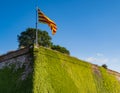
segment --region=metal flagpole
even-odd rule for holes
[[[38,0],[36,0],[36,47],[38,47]]]

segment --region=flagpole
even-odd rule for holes
[[[38,0],[36,0],[36,47],[38,47]]]

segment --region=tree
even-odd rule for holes
[[[36,35],[36,29],[32,28],[28,28],[27,30],[26,28],[26,31],[21,32],[21,34],[16,37],[18,37],[19,47],[19,48],[22,47],[27,47],[36,43],[35,42],[36,37],[35,39]],[[38,29],[38,45],[46,47],[50,47],[52,43],[51,41],[51,37],[49,36],[48,32],[44,31],[42,31]]]
[[[53,45],[53,43],[51,41],[52,38],[49,36],[48,32],[44,31],[42,31],[38,29],[38,44],[39,46],[48,47],[52,49],[60,52],[63,53],[70,55],[70,52],[64,47],[59,46],[61,45]],[[27,30],[26,28],[26,31],[21,32],[20,35],[16,36],[18,37],[19,47],[19,48],[24,47],[29,47],[31,45],[35,44],[36,37],[35,39],[36,35],[36,29],[32,28],[28,28]]]
[[[107,65],[105,64],[103,64],[102,67],[106,69],[107,69]]]
[[[60,45],[52,45],[51,49],[61,52],[62,53],[66,53],[64,54],[70,55],[69,49],[68,51],[65,47],[61,47]]]

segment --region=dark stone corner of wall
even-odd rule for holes
[[[24,55],[28,54],[32,55],[32,51],[33,49],[29,47],[24,48],[13,51],[11,51],[7,53],[0,56],[0,63],[6,61],[6,60],[10,60],[10,59],[18,57]]]

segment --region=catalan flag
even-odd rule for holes
[[[45,24],[49,24],[47,25],[51,28],[53,36],[56,32],[57,28],[57,27],[55,23],[45,15],[39,10],[41,9],[38,9],[38,21]]]

